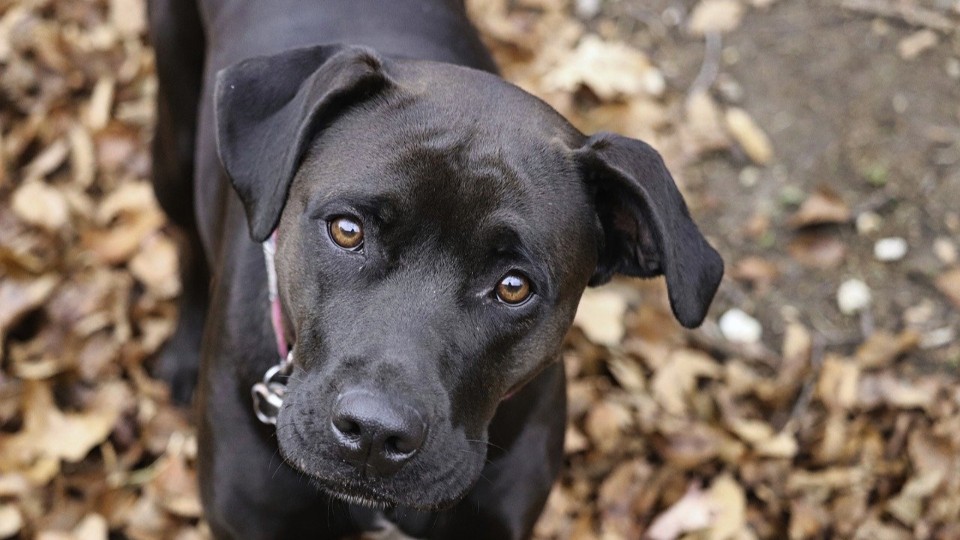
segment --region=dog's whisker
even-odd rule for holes
[[[507,453],[507,449],[489,441],[485,441],[474,439],[464,439],[468,442],[479,443],[483,443],[490,447],[500,450]]]

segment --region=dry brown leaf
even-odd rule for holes
[[[109,529],[108,524],[104,517],[98,514],[87,514],[70,532],[49,530],[47,531],[41,531],[37,536],[37,540],[107,540],[109,533]]]
[[[95,153],[93,141],[88,132],[79,124],[73,126],[69,132],[69,137],[71,153],[71,164],[73,171],[73,179],[76,184],[85,189],[92,185],[95,178],[96,170],[96,166]]]
[[[619,355],[612,358],[608,361],[608,368],[621,387],[627,390],[638,393],[645,391],[646,385],[646,378],[638,362],[632,358],[625,356]]]
[[[573,324],[580,327],[589,340],[599,345],[612,346],[618,345],[621,341],[625,332],[623,318],[627,308],[626,298],[615,290],[599,288],[601,289],[587,289],[581,298]]]
[[[135,0],[110,0],[110,18],[113,25],[121,35],[131,38],[137,38],[146,31],[146,7],[144,2]]]
[[[943,273],[937,277],[935,283],[938,289],[960,310],[960,268],[954,268]]]
[[[795,500],[790,503],[789,539],[794,540],[818,538],[833,518],[821,507],[814,502],[810,502],[803,500]]]
[[[115,81],[113,77],[103,76],[95,85],[90,98],[86,112],[85,121],[86,127],[92,131],[97,131],[102,129],[108,124],[113,103],[115,88]]]
[[[698,157],[707,153],[730,148],[730,139],[723,125],[720,108],[709,94],[705,91],[696,91],[688,96],[685,102],[684,111],[685,122],[681,125],[681,133],[684,148],[692,157]]]
[[[897,358],[917,346],[920,339],[920,334],[912,330],[906,330],[895,336],[883,331],[875,332],[862,344],[857,349],[855,357],[861,368],[866,369],[875,369],[887,367]]]
[[[197,490],[197,484],[195,472],[187,467],[182,456],[167,454],[156,466],[157,473],[150,485],[155,490],[159,504],[167,511],[176,516],[191,518],[200,517],[202,511]]]
[[[758,289],[764,290],[770,287],[779,277],[779,270],[777,264],[767,259],[755,256],[749,256],[738,261],[730,273],[731,277],[751,284]]]
[[[656,518],[646,532],[644,538],[650,540],[675,540],[685,533],[706,529],[714,523],[717,510],[711,497],[696,484],[691,484],[687,491],[682,497]]]
[[[24,420],[23,429],[14,435],[0,436],[3,460],[9,464],[26,464],[37,458],[45,457],[73,462],[77,462],[84,458],[91,449],[105,440],[112,430],[120,415],[130,403],[129,387],[119,382],[104,383],[97,389],[86,411],[63,413],[56,407],[49,386],[41,382],[28,382],[26,386],[24,401]]]
[[[652,467],[644,461],[637,459],[618,465],[599,487],[597,504],[600,515],[601,529],[604,538],[638,538],[642,530],[640,524],[633,514],[632,507],[634,500],[645,487],[653,473]]]
[[[863,523],[857,530],[854,540],[915,540],[915,536],[905,529],[897,525],[883,522],[876,518],[870,518],[867,522]]]
[[[772,382],[768,379],[758,382],[756,386],[756,395],[765,401],[780,405],[795,398],[796,393],[805,380],[810,369],[810,365],[813,341],[809,332],[802,324],[794,322],[788,324],[784,338],[782,358],[776,377]]]
[[[825,187],[821,187],[807,198],[788,222],[791,227],[800,228],[814,225],[845,223],[851,220],[851,211],[845,202],[833,191]]]
[[[731,108],[726,111],[725,117],[725,124],[728,131],[751,160],[758,165],[766,165],[773,159],[773,148],[768,136],[745,110],[738,108]]]
[[[611,101],[644,94],[659,95],[663,90],[662,75],[653,67],[643,53],[625,43],[607,42],[595,35],[587,35],[582,38],[576,49],[546,75],[543,82],[545,91],[574,92],[582,85],[588,88],[602,101]]]
[[[42,305],[49,297],[60,280],[56,275],[46,275],[33,279],[24,279],[5,276],[0,282],[0,342],[11,326],[17,322],[24,315]]]
[[[688,27],[689,32],[694,35],[702,36],[708,33],[724,33],[736,29],[740,24],[744,10],[743,5],[737,0],[701,0],[693,10],[689,18]]]
[[[856,404],[858,397],[858,386],[860,382],[860,367],[855,363],[843,358],[828,354],[823,363],[817,385],[817,393],[821,401],[829,408],[843,410],[848,410]]]
[[[130,259],[134,255],[144,239],[153,233],[164,224],[165,218],[158,210],[152,209],[130,214],[106,230],[90,230],[81,235],[83,245],[98,255],[102,261],[112,264],[122,263]]]
[[[67,200],[59,190],[40,181],[35,180],[22,183],[13,194],[11,205],[13,210],[20,219],[29,224],[38,226],[49,231],[55,231],[63,227],[68,223],[70,216]]]
[[[721,450],[721,445],[724,441],[725,435],[706,423],[691,423],[681,425],[674,429],[664,432],[662,440],[658,437],[655,441],[658,451],[668,463],[680,470],[691,470],[718,457]]]
[[[30,162],[24,169],[24,175],[28,182],[31,181],[39,180],[51,174],[63,164],[67,157],[69,152],[69,146],[63,139],[59,139],[47,147]]]
[[[841,240],[834,235],[820,231],[812,232],[802,232],[791,240],[787,248],[790,256],[804,266],[823,269],[832,269],[838,267],[843,261],[847,252],[847,247]]]
[[[915,408],[929,408],[937,398],[939,387],[938,381],[930,379],[919,381],[910,381],[898,378],[889,372],[882,372],[878,374],[866,374],[860,380],[857,397],[857,404],[866,409],[871,409],[884,405],[894,408],[910,409]]]
[[[159,299],[172,298],[180,293],[180,280],[178,270],[178,259],[177,248],[174,242],[165,236],[154,236],[144,241],[140,251],[129,263],[129,267],[134,276],[142,283]]]
[[[567,455],[578,453],[583,451],[589,448],[589,441],[585,435],[573,424],[568,424],[564,436],[564,454]]]
[[[671,354],[667,363],[656,370],[651,382],[651,388],[653,396],[666,412],[676,415],[683,415],[687,411],[689,395],[694,391],[698,378],[717,378],[722,373],[721,369],[709,355],[698,351],[687,349],[679,349]]]
[[[831,490],[841,488],[848,488],[859,485],[864,480],[864,471],[855,467],[834,467],[819,471],[809,471],[801,469],[794,469],[787,480],[786,488],[789,493],[799,493],[813,489],[824,489]]]
[[[947,471],[939,471],[927,471],[911,477],[896,496],[887,503],[886,507],[888,511],[902,523],[913,526],[922,518],[925,500],[934,493],[941,484]]]
[[[834,410],[829,413],[824,426],[822,437],[815,449],[815,456],[818,463],[825,464],[831,464],[839,462],[843,457],[844,450],[850,441],[849,424],[846,411],[840,410]]]
[[[736,538],[743,532],[747,525],[746,520],[746,508],[747,504],[745,491],[735,478],[727,472],[715,478],[707,492],[713,502],[712,506],[717,510],[708,536],[709,540],[730,540]]]
[[[23,516],[19,508],[12,504],[2,504],[0,507],[0,538],[10,538],[15,536],[22,530],[24,523]]]
[[[786,432],[781,432],[753,445],[758,456],[782,459],[790,459],[796,456],[799,450],[799,445],[796,438],[793,434]]]
[[[603,451],[608,451],[619,445],[625,431],[633,422],[631,413],[621,404],[608,401],[603,401],[594,406],[587,414],[584,424],[584,428],[594,445]]]

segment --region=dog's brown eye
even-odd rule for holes
[[[352,250],[358,249],[362,245],[363,239],[363,229],[361,224],[356,220],[349,217],[338,217],[329,222],[328,229],[332,240],[339,246],[345,249]]]
[[[529,298],[531,291],[531,287],[528,278],[522,274],[515,272],[511,272],[501,279],[496,289],[497,297],[502,301],[508,304],[520,304]]]

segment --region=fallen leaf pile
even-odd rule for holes
[[[142,0],[0,1],[0,538],[99,540],[109,538],[208,538],[197,495],[194,465],[196,441],[185,412],[170,405],[165,387],[147,375],[147,365],[173,329],[179,290],[175,244],[148,182],[156,84]],[[785,337],[774,351],[759,322],[741,310],[721,325],[714,314],[700,331],[685,332],[672,320],[661,283],[619,281],[585,295],[563,356],[570,379],[566,466],[536,529],[536,538],[635,539],[863,538],[868,539],[960,539],[960,387],[952,374],[905,374],[900,368],[916,349],[938,337],[910,330],[873,329],[856,343],[840,343],[815,331],[796,313],[784,312]],[[772,162],[777,149],[743,105],[710,90],[713,80],[678,89],[644,50],[572,15],[587,8],[566,0],[469,0],[470,11],[508,79],[546,100],[586,132],[608,130],[647,140],[664,154],[682,188],[682,168],[717,153],[759,168]],[[796,209],[788,224],[796,231],[790,251],[803,266],[835,268],[845,249],[828,227],[862,219],[826,188],[808,196],[787,193]],[[772,1],[704,0],[676,21],[692,39],[710,41],[736,28],[750,10],[765,8]],[[761,293],[780,286],[784,265],[753,256],[727,265],[733,278]],[[960,269],[939,275],[932,286],[960,307]],[[900,44],[903,57],[919,55],[934,42],[924,33]],[[957,256],[952,242],[937,247],[942,260]],[[769,224],[760,221],[746,225],[760,238]]]
[[[165,387],[147,376],[144,363],[172,332],[179,282],[175,248],[148,182],[155,88],[152,53],[145,43],[144,3],[128,0],[59,2],[41,0],[0,5],[0,287],[0,537],[95,540],[117,531],[131,538],[198,537],[199,507],[191,468],[196,442],[183,413],[169,406]]]

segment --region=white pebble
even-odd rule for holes
[[[756,185],[760,178],[760,172],[758,168],[752,166],[748,166],[741,170],[739,177],[739,181],[741,185],[748,188]]]
[[[732,342],[745,343],[755,343],[759,341],[762,335],[762,326],[758,321],[740,309],[734,308],[729,310],[720,317],[719,321],[719,325],[721,332],[726,339]]]
[[[666,89],[666,82],[664,76],[660,70],[655,68],[650,68],[643,74],[642,82],[645,92],[650,95],[655,97],[659,97],[663,95]]]
[[[848,315],[854,314],[863,310],[870,305],[872,299],[871,290],[863,281],[856,279],[850,279],[841,284],[838,290],[837,297],[838,306],[841,312]]]
[[[874,255],[877,260],[885,262],[891,262],[900,260],[906,255],[908,248],[906,240],[899,237],[890,237],[878,240],[874,246]]]
[[[935,239],[933,246],[934,253],[943,264],[952,264],[956,262],[958,258],[957,248],[949,239],[942,237]]]
[[[867,211],[860,214],[856,217],[856,228],[859,234],[864,235],[870,234],[879,230],[882,220],[880,216],[873,212]]]
[[[952,327],[944,327],[926,333],[921,338],[919,345],[922,349],[934,349],[948,345],[955,340],[955,333]]]
[[[577,16],[583,19],[591,19],[599,13],[601,6],[600,0],[576,0],[575,5],[575,9]]]

